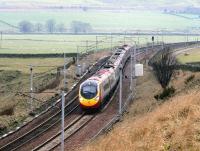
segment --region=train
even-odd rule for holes
[[[126,62],[130,56],[131,52],[131,47],[128,45],[123,45],[123,46],[115,48],[114,52],[105,65],[98,71],[92,76],[86,80],[82,83],[81,84],[79,88],[79,102],[82,109],[101,109],[103,104],[106,100],[106,99],[109,95],[113,91],[119,80],[120,73],[120,66],[124,67]]]

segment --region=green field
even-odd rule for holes
[[[63,53],[63,52],[67,53],[76,52],[77,50],[77,46],[80,46],[78,51],[85,51],[86,47],[87,46],[85,45],[92,46],[93,50],[96,49],[95,44],[96,36],[87,36],[81,35],[77,36],[59,35],[5,35],[1,43],[0,53],[7,53],[11,54],[15,53],[20,54],[36,54],[45,53],[49,54],[54,53]],[[98,49],[101,49],[107,45],[109,44],[105,42],[103,43],[105,44],[99,43],[98,45]],[[105,40],[106,36],[100,37],[98,37],[98,40]],[[88,43],[85,42],[88,41]]]
[[[30,65],[35,66],[34,69],[34,73],[41,73],[51,69],[53,69],[64,64],[64,59],[62,58],[27,58],[29,59],[21,58],[1,58],[0,61],[0,70],[5,70],[9,71],[13,70],[17,70],[23,73],[24,74],[29,74],[30,72]],[[39,67],[42,66],[44,67]]]
[[[96,39],[96,35],[3,35],[3,39],[0,43],[1,45],[0,49],[0,53],[19,54],[39,54],[43,53],[47,54],[56,53],[63,53],[63,52],[67,53],[76,52],[77,50],[77,46],[82,46],[78,48],[80,52],[85,52],[88,44],[88,48],[92,48],[88,51],[95,50],[96,50]],[[141,42],[138,44],[145,44],[146,42],[150,43],[151,41],[151,36],[128,36],[128,34],[125,38],[125,43],[132,45],[134,44],[134,41]],[[155,42],[165,40],[163,41],[167,43],[178,42],[182,42],[186,41],[186,36],[155,36]],[[107,48],[110,49],[111,45],[111,36],[109,35],[102,36],[98,35],[97,39],[99,42],[97,46],[97,49],[100,50]],[[124,41],[124,35],[118,36],[120,35],[113,35],[112,42],[112,46],[121,45],[123,45]],[[198,39],[198,37],[200,41],[200,37],[196,36],[189,36],[187,41],[194,41]],[[102,42],[99,41],[104,41]]]
[[[194,49],[184,53],[180,54],[177,58],[179,62],[184,63],[185,63],[200,62],[200,48],[196,48],[198,49]]]
[[[158,30],[162,29],[167,30],[175,30],[177,31],[182,30],[186,30],[192,28],[198,28],[200,23],[200,19],[194,19],[190,20],[186,18],[181,17],[168,14],[164,14],[158,11],[134,11],[124,12],[98,11],[90,10],[85,12],[80,10],[80,11],[69,10],[65,11],[59,10],[60,11],[38,10],[39,11],[29,10],[30,11],[24,10],[26,11],[1,11],[0,20],[5,21],[10,24],[17,26],[21,20],[26,20],[32,22],[33,24],[38,23],[42,23],[45,27],[45,22],[50,19],[54,19],[57,24],[64,23],[66,28],[69,29],[72,21],[80,21],[90,23],[94,31],[114,32],[118,31],[143,30]],[[0,31],[6,28],[0,25]],[[14,31],[17,30],[13,28]]]

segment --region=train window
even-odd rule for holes
[[[81,88],[81,96],[85,98],[86,99],[90,99],[94,98],[97,94],[97,84],[94,82],[89,82],[84,84],[83,84]]]
[[[104,86],[104,90],[110,89],[109,88],[109,83],[106,83]]]
[[[115,79],[113,76],[110,81],[111,81],[112,85],[115,81],[114,79]]]

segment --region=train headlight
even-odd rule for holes
[[[97,101],[99,101],[99,96],[98,96],[94,99]]]
[[[78,99],[81,101],[85,100],[81,97]]]

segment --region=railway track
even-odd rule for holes
[[[84,113],[80,115],[64,128],[65,137],[64,140],[66,141],[71,137],[74,135],[81,129],[89,123],[96,115],[86,115],[86,113]],[[44,151],[48,150],[49,151],[53,150],[59,146],[60,144],[60,138],[61,132],[58,132],[57,134],[53,136],[42,144],[32,150],[35,151]]]
[[[60,110],[57,112],[52,116],[47,119],[39,125],[38,125],[26,133],[24,135],[20,136],[7,144],[1,147],[0,150],[6,150],[10,151],[19,149],[21,147],[25,144],[26,144],[40,135],[48,130],[52,127],[57,124],[61,121],[60,116],[61,118],[61,110]],[[77,99],[78,99],[78,96],[74,96],[76,97],[65,106],[65,117],[69,115],[75,110],[79,107]]]

